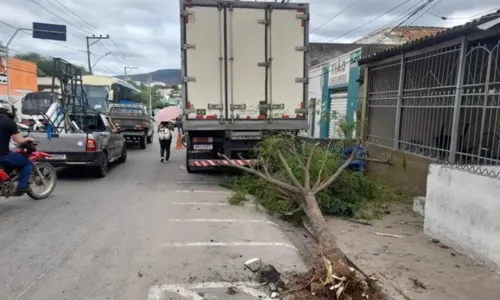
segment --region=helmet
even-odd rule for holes
[[[0,114],[5,115],[12,119],[16,118],[15,117],[16,112],[14,106],[9,103],[5,101],[1,101],[0,99]]]

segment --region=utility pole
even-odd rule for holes
[[[138,67],[126,66],[124,66],[124,79],[126,82],[128,78],[127,77],[127,69],[138,69]]]
[[[87,50],[88,66],[88,70],[91,75],[92,73],[91,56],[90,47],[101,40],[105,39],[109,39],[109,35],[104,36],[100,35],[98,36],[92,35],[94,36],[87,36],[86,39]],[[95,40],[91,43],[90,44],[90,40]]]
[[[148,80],[149,84],[149,114],[152,115],[152,76],[149,76]]]

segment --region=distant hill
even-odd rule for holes
[[[168,84],[181,84],[182,78],[180,69],[162,69],[150,73],[134,74],[127,75],[128,78],[132,80],[137,81],[144,83],[148,82],[148,77],[151,76],[152,78],[152,82],[162,82]],[[116,77],[123,79],[125,77],[122,75]]]

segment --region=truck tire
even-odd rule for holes
[[[139,141],[140,147],[140,149],[146,149],[146,136],[142,137],[141,137]]]

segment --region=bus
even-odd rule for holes
[[[87,75],[83,75],[82,80],[83,88],[86,94],[89,107],[101,111],[105,111],[108,103],[142,103],[141,91],[125,81],[111,76]]]

